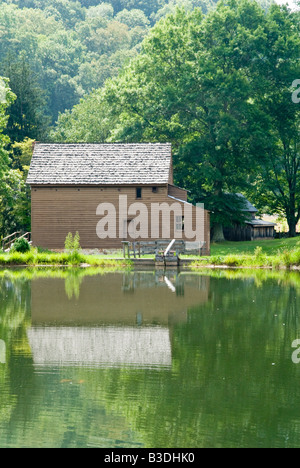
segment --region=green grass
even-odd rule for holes
[[[297,247],[297,243],[300,242],[300,237],[294,237],[296,238],[284,239],[277,239],[256,241],[236,242],[231,242],[227,241],[222,243],[211,243],[211,256],[219,255],[223,256],[229,254],[254,254],[256,248],[261,247],[264,254],[270,255],[276,255],[280,251],[287,250],[291,250]]]
[[[96,267],[126,267],[130,266],[130,261],[122,259],[118,259],[106,258],[95,255],[83,255],[77,252],[71,254],[65,253],[58,253],[38,252],[34,249],[26,253],[20,253],[14,252],[7,254],[4,253],[0,254],[0,266],[42,266],[79,266],[84,264]]]
[[[186,258],[195,259],[193,266],[195,267],[213,265],[217,266],[238,267],[251,267],[288,268],[300,266],[300,237],[289,239],[281,239],[252,242],[227,242],[211,245],[211,256],[198,258],[186,256]],[[55,253],[48,251],[40,251],[37,249],[31,249],[31,251],[26,253],[21,253],[13,252],[8,254],[0,253],[0,266],[76,266],[80,266],[84,264],[94,267],[111,268],[129,268],[131,265],[131,261],[123,258],[121,252],[108,252],[107,255],[84,255],[78,252],[70,253]],[[155,258],[152,256],[148,255],[141,258]]]
[[[265,241],[241,242],[226,242],[218,244],[212,244],[211,249],[211,257],[202,258],[194,262],[193,266],[196,267],[207,265],[232,267],[275,268],[291,268],[300,266],[300,240],[299,237],[296,238]]]

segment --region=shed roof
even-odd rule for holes
[[[252,225],[254,227],[274,227],[278,224],[267,221],[259,219],[254,219],[246,222],[246,224]]]
[[[166,184],[170,181],[171,161],[171,144],[167,143],[163,144],[142,143],[136,144],[56,144],[36,143],[28,176],[27,183],[31,185],[103,185]]]
[[[235,194],[242,199],[244,200],[245,206],[241,211],[245,211],[251,213],[257,213],[258,211],[250,202],[245,196],[240,193]]]

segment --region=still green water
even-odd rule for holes
[[[300,447],[300,366],[297,362],[298,352],[292,345],[300,336],[300,277],[299,273],[229,272],[176,273],[134,272],[100,274],[96,271],[84,270],[38,272],[28,270],[0,271],[0,447],[118,447],[141,448],[250,447]]]

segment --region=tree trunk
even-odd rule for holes
[[[223,228],[224,227],[220,224],[216,224],[213,228],[213,231],[212,242],[221,242],[225,241],[224,233]]]
[[[297,226],[296,220],[294,216],[291,216],[291,217],[287,219],[288,224],[289,228],[288,236],[291,238],[294,237],[296,237],[296,224]]]

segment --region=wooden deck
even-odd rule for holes
[[[139,265],[148,266],[177,268],[182,265],[187,265],[193,262],[193,260],[183,261],[179,256],[191,251],[187,249],[186,241],[173,239],[174,240],[164,240],[131,242],[126,241],[122,241],[124,258],[128,258],[133,262],[135,266]],[[205,242],[200,244],[195,253],[201,256],[202,250],[205,246]],[[148,254],[155,255],[155,259],[142,259],[141,257]]]
[[[179,256],[178,262],[165,262],[159,262],[154,259],[148,258],[150,259],[141,259],[137,258],[135,259],[131,259],[131,261],[135,269],[138,269],[146,267],[157,268],[174,268],[176,269],[182,267],[187,267],[191,265],[195,260],[196,259],[181,259]]]

